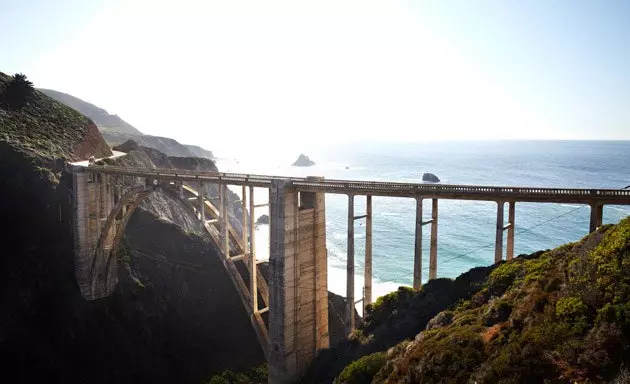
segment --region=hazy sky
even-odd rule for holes
[[[493,1],[341,1],[241,1],[39,0],[0,0],[0,72],[23,72],[38,86],[67,92],[119,115],[145,133],[173,137],[183,142],[202,144],[212,149],[229,139],[247,138],[248,143],[331,140],[358,137],[370,140],[477,139],[630,139],[630,1],[533,0]]]

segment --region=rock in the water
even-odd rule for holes
[[[422,180],[428,182],[440,182],[440,179],[435,175],[431,173],[424,173],[422,177]]]
[[[302,167],[311,166],[315,164],[309,157],[303,154],[300,154],[298,158],[292,165],[293,166],[300,166]]]
[[[263,214],[256,220],[255,225],[262,225],[269,224],[270,220],[269,216],[265,214]]]

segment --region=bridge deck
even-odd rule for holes
[[[269,188],[273,180],[284,180],[288,182],[287,187],[291,187],[304,191],[345,194],[399,197],[452,199],[469,200],[534,202],[630,205],[630,190],[520,187],[434,184],[324,179],[313,180],[306,178],[197,171],[117,167],[109,166],[89,165],[88,169],[97,172],[138,177],[152,177],[166,180],[205,181],[219,184],[240,185]]]

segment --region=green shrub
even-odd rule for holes
[[[213,376],[206,384],[266,384],[268,379],[268,374],[267,365],[263,363],[263,365],[256,367],[251,370],[244,373],[238,373],[228,370],[225,371],[218,375]]]
[[[369,384],[377,373],[385,364],[387,360],[387,356],[386,352],[379,352],[365,356],[355,361],[346,367],[337,378],[335,381],[336,384]]]

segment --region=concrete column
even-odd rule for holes
[[[372,303],[372,195],[366,195],[366,229],[365,252],[364,288],[363,307],[363,316],[365,316],[366,311],[366,307]]]
[[[598,227],[602,226],[603,220],[603,205],[595,203],[594,202],[591,206],[590,224],[589,231],[592,232],[596,231]]]
[[[497,219],[496,226],[495,249],[495,258],[494,262],[497,263],[501,262],[503,258],[503,241],[504,219],[504,202],[500,200],[497,204]]]
[[[254,312],[258,312],[257,272],[255,252],[255,229],[254,225],[255,221],[254,216],[255,215],[254,187],[250,185],[249,190],[249,240],[252,244],[248,244],[247,234],[244,227],[245,234],[243,244],[244,242],[244,252],[249,254],[248,260],[249,264],[250,277],[251,307]],[[245,212],[245,200],[243,200],[243,209]],[[245,187],[243,187],[243,196],[245,196]],[[242,224],[245,228],[245,223]]]
[[[514,246],[515,224],[515,202],[510,200],[509,204],[508,225],[509,225],[508,229],[507,238],[507,251],[506,260],[512,260],[514,256]]]
[[[205,228],[205,204],[203,196],[204,195],[203,186],[202,182],[198,182],[197,188],[198,196],[198,201],[200,213],[201,226],[202,232]]]
[[[437,250],[438,242],[437,244],[438,228],[438,199],[434,198],[432,200],[432,211],[431,232],[430,253],[429,280],[437,278]]]
[[[354,265],[354,195],[348,195],[348,213],[347,236],[347,288],[346,301],[347,299],[346,308],[346,334],[350,334],[355,329],[354,288],[355,290],[354,279],[354,272],[355,274]]]
[[[241,204],[242,208],[241,227],[242,242],[244,247],[246,247],[247,239],[247,188],[244,184],[242,187],[242,193]],[[245,258],[249,257],[248,253],[244,248]]]
[[[328,322],[327,277],[325,231],[325,202],[323,193],[303,195],[302,207],[298,207],[298,192],[292,188],[289,181],[273,180],[271,185],[270,202],[270,225],[271,243],[269,267],[269,285],[270,289],[269,306],[269,333],[270,341],[268,359],[268,383],[295,383],[304,373],[316,355],[317,350],[329,347]]]
[[[180,199],[184,200],[184,190],[183,185],[184,185],[183,181],[181,181],[177,184],[179,184],[178,188],[179,190],[179,195]]]
[[[228,206],[227,189],[227,185],[221,184],[220,188],[222,200],[221,212],[222,218],[222,232],[223,248],[223,252],[226,258],[230,257],[229,229],[229,215]]]
[[[422,220],[423,216],[423,198],[416,198],[415,237],[414,262],[414,268],[413,289],[418,291],[421,287],[422,283],[422,228],[423,224]]]

